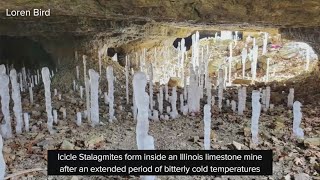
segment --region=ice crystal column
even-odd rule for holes
[[[254,144],[258,144],[258,136],[259,126],[258,128],[260,114],[261,110],[261,105],[259,101],[260,99],[260,92],[256,90],[255,90],[253,91],[252,92],[252,114],[251,125],[252,141]]]
[[[57,110],[53,110],[53,119],[55,124],[59,123],[58,122],[58,119]]]
[[[0,67],[0,74],[6,74],[6,68],[4,64],[1,64]]]
[[[101,63],[102,56],[101,58],[102,54],[102,51],[100,50],[99,49],[98,54],[99,68],[99,75],[101,76],[102,62]]]
[[[90,110],[91,110],[90,114],[92,123],[91,124],[92,128],[93,127],[99,124],[99,98],[98,94],[99,88],[99,74],[95,71],[93,69],[89,69],[90,84],[91,104]]]
[[[261,95],[262,104],[265,105],[266,103],[266,91],[267,90],[263,89]]]
[[[50,72],[48,68],[47,67],[43,67],[45,68],[42,68],[42,77],[45,88],[45,101],[46,105],[47,119],[47,124],[49,133],[52,134],[54,133],[53,126],[53,117],[52,113],[51,96],[51,92],[50,87],[51,83],[50,76]]]
[[[115,119],[114,114],[114,83],[113,68],[112,66],[108,66],[107,68],[107,72],[108,88],[108,94],[109,110],[109,122],[111,122]]]
[[[228,66],[229,70],[228,75],[228,80],[229,84],[231,84],[231,80],[232,66],[232,43],[230,43],[229,48],[230,53],[229,58],[229,68]]]
[[[290,109],[293,105],[294,99],[294,88],[290,88],[289,90],[288,99],[287,105]]]
[[[30,128],[29,127],[29,114],[28,113],[24,113],[23,116],[24,116],[24,120],[25,128],[26,132],[29,132]]]
[[[269,82],[269,70],[270,62],[270,58],[267,58],[267,63],[266,76],[266,82]]]
[[[76,75],[78,81],[79,79],[79,66],[76,66]]]
[[[11,138],[12,136],[11,119],[9,107],[10,102],[9,85],[9,79],[8,75],[4,72],[5,73],[0,74],[0,80],[1,84],[0,89],[1,103],[1,107],[2,113],[4,117],[5,124],[2,124],[1,126],[1,130],[3,138],[8,139],[6,138]]]
[[[208,80],[207,85],[207,89],[206,93],[207,99],[207,103],[211,108],[212,101],[211,103],[212,99],[212,92],[211,94],[212,86],[210,80]]]
[[[31,87],[30,85],[29,90],[30,104],[33,104],[33,94],[32,85]]]
[[[83,55],[83,60],[84,74],[84,83],[86,80],[87,75],[86,72],[87,72],[86,67],[86,62],[87,56],[85,55]]]
[[[244,47],[241,54],[242,60],[242,77],[244,80],[245,76],[245,70],[247,55],[247,49],[245,48]]]
[[[150,109],[153,110],[153,67],[152,63],[150,63],[150,67],[148,68],[150,68],[149,81],[149,92],[150,104],[149,102],[150,106]]]
[[[188,107],[189,113],[195,113],[200,111],[200,91],[199,93],[200,87],[198,85],[198,79],[193,69],[190,69],[191,74],[190,79],[190,84],[188,88],[189,88],[188,97]]]
[[[177,96],[176,87],[173,87],[172,92],[172,96],[170,97],[172,110],[170,114],[172,118],[173,119],[177,118],[179,114],[178,113],[176,106]]]
[[[158,101],[159,105],[159,111],[161,115],[163,112],[163,86],[160,86],[159,99]]]
[[[266,94],[265,99],[266,97],[265,103],[266,109],[269,109],[270,105],[271,90],[270,86],[267,86],[266,89]]]
[[[234,113],[236,112],[236,101],[232,100],[231,103],[231,108]]]
[[[246,95],[243,88],[240,87],[238,90],[238,115],[243,115],[244,107],[244,102],[242,101],[245,101]]]
[[[66,108],[64,108],[62,109],[63,119],[66,119]]]
[[[76,122],[77,126],[81,126],[81,121],[82,117],[81,116],[81,112],[77,112],[77,118]]]
[[[293,132],[295,136],[299,138],[303,138],[304,137],[304,133],[302,128],[300,128],[300,126],[302,118],[301,107],[301,103],[299,101],[295,101],[293,105],[293,113],[294,117],[293,122]]]
[[[262,55],[265,55],[267,53],[267,49],[268,37],[268,33],[264,32],[263,47],[262,51]]]
[[[25,67],[22,68],[22,72],[23,82],[21,83],[21,87],[22,85],[24,90],[25,89],[27,88],[27,76]]]
[[[204,149],[206,150],[210,150],[210,145],[211,139],[210,141],[211,127],[211,114],[210,109],[211,111],[211,106],[208,104],[207,103],[204,107]]]
[[[168,86],[169,85],[165,84],[165,100],[168,101],[169,97],[168,90]]]
[[[223,74],[223,70],[221,69],[219,69],[219,79],[218,96],[219,100],[218,104],[219,102],[218,106],[221,112],[222,106],[222,101],[223,95],[224,83]]]
[[[180,110],[182,113],[184,105],[184,101],[183,94],[180,94]]]
[[[3,155],[3,139],[1,135],[0,136],[0,179],[4,179],[5,177],[6,166],[5,161]]]
[[[16,121],[16,133],[18,134],[22,133],[23,120],[22,115],[22,111],[21,98],[20,89],[19,85],[17,81],[17,74],[15,69],[12,69],[10,72],[10,76],[12,87],[12,100],[14,101],[14,105],[13,109]]]
[[[91,120],[90,111],[91,113],[90,100],[90,81],[88,77],[86,77],[85,80],[85,85],[86,97],[86,101],[87,117],[89,123]]]
[[[82,100],[83,96],[83,88],[84,87],[80,86],[80,97]]]
[[[126,103],[129,104],[129,67],[130,69],[129,64],[129,60],[127,55],[126,58],[126,65],[125,69],[126,83]]]
[[[138,110],[137,120],[136,135],[138,150],[142,150],[145,149],[145,145],[144,140],[148,135],[149,126],[148,115],[149,99],[148,95],[145,91],[145,89],[147,82],[146,76],[143,72],[139,72],[134,74],[133,80],[134,96],[140,98],[135,98],[136,103]]]
[[[253,50],[253,59],[251,65],[252,80],[255,81],[256,79],[256,71],[257,67],[258,51],[258,46],[254,46],[252,52]]]

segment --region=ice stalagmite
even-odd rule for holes
[[[18,73],[19,78],[20,92],[24,92],[23,86],[22,75],[21,73]]]
[[[107,72],[108,88],[108,95],[109,111],[109,122],[111,122],[115,119],[114,114],[114,83],[113,68],[112,66],[108,66],[107,68]]]
[[[6,165],[5,162],[3,155],[3,139],[1,135],[0,136],[0,178],[1,180],[5,178]]]
[[[270,105],[271,89],[270,86],[267,86],[266,89],[266,97],[264,98],[266,98],[265,102],[266,104],[265,105],[266,109],[269,109]]]
[[[6,74],[6,68],[4,64],[1,64],[0,67],[0,74]]]
[[[266,82],[269,82],[269,70],[270,62],[270,58],[267,58],[267,63],[266,76]]]
[[[231,108],[234,113],[236,112],[236,101],[232,100],[231,103]]]
[[[4,70],[4,73],[0,74],[0,81],[1,83],[0,88],[1,106],[2,113],[4,117],[5,124],[2,124],[1,127],[1,131],[3,138],[8,139],[6,138],[11,138],[12,136],[11,119],[9,107],[10,102],[9,85],[9,79],[8,75],[7,75]]]
[[[83,96],[83,88],[84,87],[80,86],[80,97],[82,100]]]
[[[159,108],[160,116],[163,112],[163,86],[160,86],[159,99],[158,100]]]
[[[30,104],[32,105],[34,103],[33,98],[33,90],[31,85],[29,88],[29,90]]]
[[[13,109],[15,117],[16,123],[16,125],[15,130],[16,128],[16,133],[18,134],[22,133],[23,122],[22,111],[21,97],[19,84],[17,81],[17,74],[15,69],[12,69],[10,72],[10,76],[12,87],[12,100],[14,101],[14,105]]]
[[[290,88],[289,91],[287,105],[290,109],[293,105],[294,99],[294,88]]]
[[[103,51],[99,50],[98,53],[99,69],[99,73],[100,77],[101,75],[102,70],[101,72],[102,69],[102,61],[101,63],[102,55]]]
[[[267,53],[267,49],[268,37],[268,33],[264,32],[263,47],[262,51],[262,55],[265,55]]]
[[[266,90],[264,89],[262,89],[261,97],[261,101],[262,105],[264,105],[265,107],[266,101]]]
[[[251,69],[252,79],[254,82],[256,79],[256,73],[257,67],[258,51],[258,46],[254,46],[252,50],[253,52],[252,58],[253,58],[251,65]]]
[[[22,68],[23,83],[24,84],[22,84],[25,90],[26,88],[27,90],[28,85],[27,84],[27,75],[25,67]],[[50,76],[50,73],[49,74]]]
[[[211,131],[211,106],[208,104],[207,103],[204,107],[204,149],[206,150],[210,150],[210,144],[211,140],[210,139],[211,135],[210,137]]]
[[[84,82],[86,82],[87,73],[86,66],[86,62],[87,56],[85,55],[83,55],[83,60],[84,74]]]
[[[43,67],[45,68],[42,68],[42,77],[45,89],[45,101],[46,105],[47,119],[47,125],[49,133],[52,134],[54,133],[53,126],[53,118],[52,111],[51,98],[51,94],[50,87],[51,83],[50,76],[50,72],[48,68],[47,67]]]
[[[168,101],[169,97],[168,90],[168,86],[169,85],[165,84],[165,100]]]
[[[261,105],[259,99],[260,101],[260,92],[256,90],[255,90],[253,91],[252,92],[252,112],[251,125],[252,141],[254,144],[258,144],[258,134],[259,126],[258,128],[260,114],[261,110]]]
[[[99,124],[99,98],[98,94],[99,88],[99,74],[95,71],[93,69],[89,69],[90,84],[91,104],[90,110],[91,110],[90,114],[91,118],[91,126],[93,127]]]
[[[294,114],[293,119],[294,117],[293,122],[293,132],[295,136],[299,138],[303,138],[304,137],[304,133],[302,128],[300,128],[300,126],[302,118],[301,107],[301,103],[299,101],[295,101],[293,105],[293,116]]]
[[[29,114],[27,113],[25,113],[23,114],[25,127],[26,132],[29,132]]]
[[[140,97],[135,99],[138,110],[137,120],[136,135],[138,150],[142,150],[145,149],[145,138],[148,137],[149,123],[148,117],[149,97],[147,93],[146,94],[145,89],[147,82],[146,76],[145,74],[141,72],[136,72],[133,78],[133,83],[134,93],[135,97]]]
[[[244,80],[245,76],[245,68],[247,56],[247,49],[245,48],[244,47],[241,54],[242,60],[242,77]]]
[[[129,104],[129,70],[130,66],[129,65],[129,60],[127,55],[126,58],[126,65],[125,70],[126,84],[126,103]]]
[[[219,85],[218,90],[218,95],[219,101],[218,99],[219,103],[218,101],[218,106],[221,112],[222,106],[222,101],[223,95],[224,83],[223,74],[223,70],[221,69],[219,69],[219,82],[218,87]]]
[[[186,100],[188,99],[188,91],[187,78],[184,78],[184,92],[183,93],[185,101]]]
[[[150,68],[149,77],[149,94],[150,104],[149,102],[150,106],[150,109],[153,110],[153,66],[151,62],[150,65],[149,70]]]
[[[207,104],[210,105],[211,108],[212,101],[211,103],[212,99],[212,92],[211,94],[212,86],[210,80],[208,80],[207,85],[207,89],[206,93],[207,99]]]
[[[228,68],[228,72],[229,70],[228,75],[228,80],[229,86],[231,84],[231,80],[232,66],[232,43],[230,43],[229,48],[229,53],[230,51],[228,62],[229,63]]]
[[[242,87],[241,86],[238,90],[238,115],[243,115],[244,108],[244,104],[243,101],[246,101],[244,100],[246,95],[245,96],[245,92],[244,92]]]
[[[180,94],[180,111],[183,112],[184,102],[183,94]]]
[[[176,105],[177,100],[177,96],[176,87],[173,87],[172,90],[172,96],[170,97],[172,110],[170,114],[171,118],[174,119],[178,117],[179,116]]]
[[[77,117],[76,122],[77,126],[81,126],[82,119],[81,114],[81,112],[77,112]]]
[[[87,116],[88,122],[91,122],[91,118],[90,114],[91,110],[90,103],[90,81],[88,77],[86,77],[85,80],[85,84],[86,100],[86,106]]]
[[[64,108],[62,109],[63,119],[66,119],[66,108]]]
[[[79,79],[79,66],[76,66],[76,75],[78,81]]]
[[[188,88],[189,88],[188,93],[188,107],[189,113],[196,113],[200,111],[200,91],[199,93],[200,87],[198,85],[198,80],[199,80],[195,73],[196,72],[192,70],[194,69],[190,69],[191,74],[190,77],[190,84]]]
[[[53,112],[53,119],[55,124],[59,123],[58,122],[58,119],[57,110],[54,109]]]

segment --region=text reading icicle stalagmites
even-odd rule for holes
[[[159,150],[148,150],[144,151],[136,150],[130,150],[126,151],[122,150],[116,151],[112,150],[100,151],[80,150],[82,151],[68,151],[63,150],[59,151],[48,151],[48,174],[51,175],[272,175],[272,151],[214,151],[191,151],[183,150],[179,151]]]

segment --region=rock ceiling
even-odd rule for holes
[[[308,42],[314,46],[318,52],[320,17],[320,0],[284,0],[280,1],[274,0],[204,0],[185,0],[181,1],[175,0],[83,0],[73,1],[53,0],[44,2],[36,0],[23,1],[19,0],[2,0],[0,3],[0,34],[7,35],[53,37],[62,36],[94,36],[115,37],[126,34],[125,38],[132,40],[138,39],[146,34],[150,28],[154,35],[160,35],[157,30],[164,25],[168,27],[185,27],[208,26],[214,27],[222,29],[229,28],[241,29],[245,28],[256,29],[269,27],[274,28],[280,28],[280,32],[289,38]],[[51,17],[6,17],[5,14],[6,9],[33,9],[31,8],[51,9]],[[167,36],[183,37],[191,31],[174,30],[167,27]]]

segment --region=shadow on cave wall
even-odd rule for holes
[[[25,67],[31,69],[37,69],[46,66],[50,68],[55,68],[55,62],[50,54],[45,51],[41,44],[26,37],[0,36],[0,64],[4,64],[13,65],[14,68],[19,69]]]

